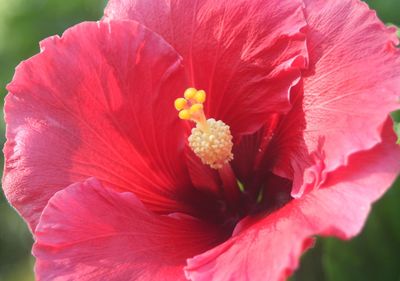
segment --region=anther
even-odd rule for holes
[[[233,159],[232,148],[233,145],[232,140],[232,136],[230,132],[229,126],[222,122],[211,118],[206,121],[208,126],[208,132],[203,131],[201,124],[198,123],[195,128],[193,128],[189,137],[189,145],[196,155],[201,159],[203,163],[208,165],[212,168],[216,169],[220,169],[227,163]]]

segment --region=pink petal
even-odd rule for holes
[[[290,134],[282,142],[287,143],[280,154],[291,153],[276,169],[280,174],[295,178],[294,196],[300,196],[305,190],[315,188],[323,182],[325,174],[347,164],[350,155],[359,151],[369,149],[381,141],[380,134],[382,125],[390,112],[400,107],[398,101],[400,93],[400,50],[394,47],[398,42],[393,28],[386,28],[373,11],[369,10],[366,4],[360,1],[352,0],[311,1],[306,0],[306,17],[309,27],[307,38],[310,57],[310,70],[305,72],[304,85],[304,97],[302,101],[297,101],[296,107],[288,119],[291,124],[284,124],[284,130]],[[287,168],[289,166],[300,174],[292,176]],[[295,130],[303,126],[302,131]],[[292,136],[299,131],[299,136]],[[293,163],[288,163],[290,158]]]
[[[289,95],[292,86],[298,83],[300,76],[299,69],[307,65],[307,54],[304,34],[302,30],[305,26],[301,0],[273,0],[269,1],[257,0],[252,1],[244,0],[235,1],[215,0],[188,1],[136,0],[110,0],[105,12],[105,17],[109,19],[133,19],[142,23],[165,38],[183,57],[190,83],[195,87],[204,89],[208,94],[206,105],[206,115],[223,121],[230,126],[234,134],[251,133],[262,126],[268,114],[272,112],[285,112],[290,108]]]
[[[340,168],[329,177],[321,189],[311,192],[298,199],[293,200],[282,208],[260,220],[256,218],[247,218],[238,225],[235,231],[236,236],[212,250],[188,260],[186,275],[194,281],[223,280],[231,280],[272,281],[285,280],[298,267],[300,255],[310,246],[314,235],[332,235],[347,239],[359,233],[365,221],[371,205],[390,185],[394,180],[400,168],[400,149],[394,143],[395,138],[388,121],[386,128],[383,143],[378,145],[369,151],[355,154],[350,157],[348,166]]]
[[[122,21],[105,23],[84,23],[67,30],[62,38],[53,37],[41,42],[41,53],[20,64],[10,85],[5,107],[7,130],[7,142],[4,150],[6,161],[3,185],[7,197],[34,229],[40,214],[50,197],[56,192],[74,182],[95,176],[116,189],[133,191],[147,206],[156,211],[187,211],[191,208],[180,203],[190,190],[190,180],[187,175],[183,150],[185,145],[184,130],[173,106],[173,101],[186,88],[180,57],[161,38],[134,22]]]
[[[188,216],[179,215],[169,216],[162,216],[149,212],[131,192],[118,193],[101,185],[97,180],[91,179],[83,183],[76,183],[57,193],[52,197],[44,210],[36,230],[36,242],[33,249],[33,253],[37,259],[35,271],[38,280],[138,280],[184,280],[183,268],[186,258],[199,253],[215,245],[219,237],[215,228]]]

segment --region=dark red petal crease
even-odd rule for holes
[[[400,50],[394,46],[399,43],[394,29],[385,27],[373,11],[369,10],[366,4],[357,0],[341,0],[319,1],[307,0],[305,12],[308,25],[307,42],[310,55],[310,69],[304,72],[304,97],[296,97],[294,108],[281,128],[278,153],[280,159],[275,170],[279,175],[295,179],[293,195],[299,197],[305,191],[316,188],[322,183],[327,173],[347,164],[350,155],[362,150],[367,150],[381,142],[380,132],[384,122],[390,112],[400,108],[398,101],[400,94]]]
[[[333,235],[344,239],[348,239],[359,233],[366,219],[372,203],[383,194],[395,179],[400,168],[400,148],[394,143],[395,137],[391,127],[391,122],[387,122],[382,138],[384,142],[367,151],[355,154],[350,157],[348,166],[340,169],[329,176],[322,188],[311,192],[298,199],[293,200],[280,209],[264,217],[245,218],[235,229],[235,236],[226,242],[207,252],[188,260],[185,270],[187,277],[194,281],[223,280],[263,281],[284,281],[298,267],[301,254],[310,246],[311,238],[316,235]]]
[[[9,94],[6,99],[5,110],[7,129],[7,141],[4,150],[6,160],[3,187],[8,199],[34,229],[40,214],[50,197],[56,192],[72,183],[94,176],[116,189],[132,191],[152,210],[161,212],[190,211],[191,207],[180,203],[191,185],[185,165],[183,129],[172,102],[185,88],[185,78],[179,55],[158,36],[133,21],[112,21],[107,23],[82,23],[66,31],[62,37],[51,37],[41,43],[42,52],[19,65],[13,80],[8,86]]]
[[[234,136],[253,132],[264,124],[267,114],[274,112],[286,112],[290,107],[289,98],[291,87],[298,83],[300,76],[299,69],[307,66],[307,51],[303,30],[306,25],[303,13],[303,3],[299,0],[273,0],[269,1],[259,0],[250,1],[246,0],[231,1],[219,0],[201,0],[195,1],[173,0],[169,1],[155,0],[110,0],[105,11],[105,19],[133,19],[142,23],[165,38],[182,56],[191,85],[205,90],[208,94],[205,109],[207,117],[219,119],[231,126]]]
[[[57,193],[52,197],[44,210],[36,230],[36,241],[33,249],[33,253],[37,259],[35,270],[37,279],[41,281],[66,280],[108,280],[112,281],[131,280],[186,280],[182,269],[184,265],[186,257],[200,253],[214,245],[219,239],[218,233],[214,228],[191,217],[182,215],[160,216],[148,211],[135,195],[129,192],[119,193],[102,185],[95,179],[91,179],[83,183],[76,183]]]

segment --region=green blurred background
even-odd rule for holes
[[[395,185],[374,207],[363,233],[358,237],[349,242],[345,242],[330,238],[318,240],[316,246],[303,257],[301,268],[292,279],[296,281],[364,281],[368,280],[400,281],[400,179]],[[16,65],[21,61],[28,58],[38,52],[38,42],[44,38],[56,34],[60,34],[69,27],[80,22],[90,20],[98,20],[101,16],[107,0],[0,0],[0,93],[3,98],[6,93],[5,86],[11,79]],[[30,254],[32,238],[24,223],[14,210],[6,202],[4,195],[0,191],[0,281],[27,281],[34,280],[32,267],[34,262]],[[378,11],[379,17],[385,22],[400,25],[400,0],[369,0],[370,6]],[[0,121],[0,141],[4,143],[4,123]]]

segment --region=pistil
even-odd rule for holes
[[[233,145],[230,127],[222,121],[211,118],[207,119],[204,113],[204,103],[206,99],[206,94],[204,90],[198,90],[194,88],[190,88],[185,91],[184,96],[175,100],[175,107],[179,112],[179,118],[186,120],[190,120],[196,123],[196,126],[191,130],[191,134],[188,139],[189,146],[201,160],[203,164],[208,165],[212,168],[218,170],[222,182],[223,192],[230,210],[233,211],[238,208],[241,193],[234,173],[229,163],[233,158],[232,149]]]
[[[233,145],[232,140],[232,136],[230,131],[230,127],[220,120],[216,120],[212,118],[207,119],[204,113],[204,103],[206,99],[206,91],[190,88],[185,91],[183,98],[179,98],[175,100],[175,107],[179,112],[179,118],[186,120],[190,120],[196,123],[196,127],[192,129],[191,134],[188,139],[189,145],[196,155],[201,159],[202,163],[208,165],[214,169],[221,169],[233,159],[232,149]]]

